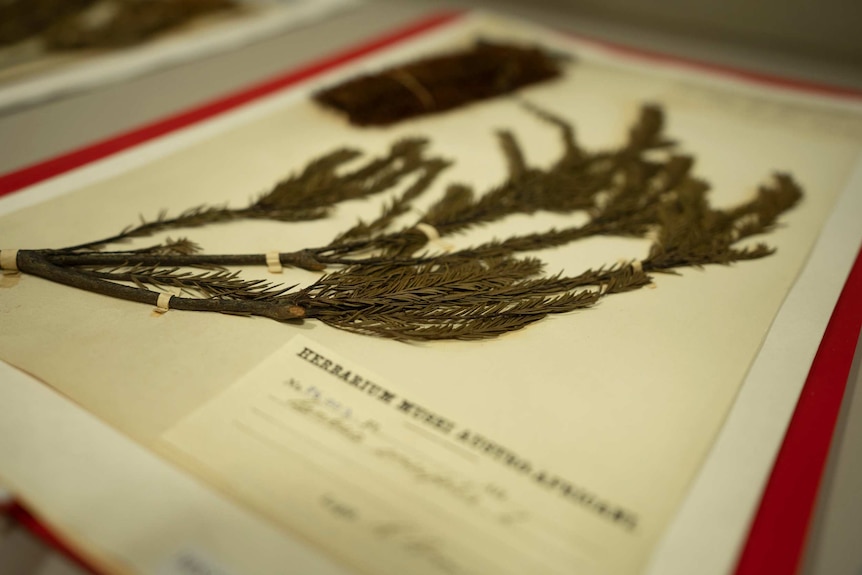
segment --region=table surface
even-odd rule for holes
[[[630,20],[596,18],[554,1],[523,3],[500,1],[367,0],[319,22],[285,32],[238,49],[172,67],[82,93],[0,115],[0,173],[11,171],[158,119],[266,79],[278,73],[332,53],[410,21],[431,10],[450,8],[485,8],[511,14],[587,36],[652,51],[684,55],[692,59],[817,82],[862,88],[862,69],[848,64],[735,43],[725,43],[719,39],[677,34],[632,24]],[[858,346],[823,480],[800,574],[860,575],[862,571],[862,546],[858,546],[858,534],[862,532],[862,497],[857,497],[862,481],[862,346]],[[72,575],[76,568],[54,557],[18,530],[0,525],[0,568],[10,575]]]

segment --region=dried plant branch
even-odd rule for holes
[[[424,152],[427,142],[422,139],[415,138],[397,141],[385,156],[373,159],[355,170],[340,174],[340,168],[362,155],[358,150],[338,149],[310,162],[301,173],[289,177],[279,182],[270,190],[243,208],[229,208],[225,206],[199,206],[186,210],[175,217],[168,219],[166,211],[161,211],[155,220],[147,221],[142,218],[139,225],[126,228],[114,236],[65,248],[65,252],[100,249],[106,245],[176,229],[198,227],[242,219],[265,219],[287,222],[317,220],[326,217],[334,206],[345,201],[365,198],[389,189],[405,177],[419,170],[427,170]],[[434,165],[438,167],[432,178],[444,169],[436,159]]]
[[[664,135],[664,113],[656,106],[644,106],[622,146],[616,150],[589,152],[576,143],[573,127],[559,116],[530,105],[529,112],[560,131],[562,153],[547,167],[531,166],[516,135],[503,129],[497,136],[509,170],[505,181],[479,195],[466,185],[451,184],[414,225],[392,232],[395,222],[411,210],[416,199],[429,192],[450,162],[425,155],[426,141],[413,138],[396,143],[387,154],[348,171],[345,166],[359,155],[352,150],[337,150],[314,161],[244,208],[199,207],[169,219],[164,215],[108,239],[59,250],[21,250],[16,265],[24,272],[88,291],[155,305],[161,291],[172,290],[171,308],[262,316],[280,320],[315,319],[338,329],[399,340],[482,339],[521,329],[551,314],[566,313],[593,306],[606,296],[637,290],[651,283],[653,273],[676,273],[677,269],[758,259],[775,251],[764,244],[746,245],[749,238],[774,231],[781,215],[801,201],[802,191],[789,174],[779,174],[752,199],[727,210],[711,207],[708,198],[709,185],[693,175],[694,158],[677,153],[675,144]],[[268,218],[287,222],[322,217],[341,201],[366,198],[394,187],[410,175],[413,180],[384,204],[377,218],[351,226],[327,245],[278,254],[281,264],[324,273],[308,287],[283,286],[262,280],[245,280],[228,266],[260,266],[269,263],[266,254],[203,254],[189,239],[168,240],[145,248],[121,251],[96,251],[106,245],[181,227],[203,226],[239,218]],[[546,275],[542,260],[517,254],[559,247],[585,238],[612,235],[652,240],[646,258],[571,275]],[[447,253],[428,253],[429,228],[442,237],[518,214],[531,214],[541,210],[565,214],[578,211],[587,216],[581,225],[507,237]]]
[[[21,272],[40,277],[57,283],[116,298],[156,306],[161,292],[124,285],[96,277],[92,274],[74,268],[59,266],[52,263],[38,250],[21,250],[17,255],[17,266]],[[304,309],[294,304],[291,298],[284,296],[280,299],[260,301],[217,298],[197,298],[173,297],[170,304],[173,309],[192,311],[205,311],[244,315],[257,315],[280,321],[300,319],[304,316]]]

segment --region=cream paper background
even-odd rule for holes
[[[549,319],[523,331],[490,342],[407,345],[343,333],[310,323],[299,328],[266,321],[173,312],[155,320],[145,307],[78,292],[27,277],[0,293],[0,357],[45,381],[142,444],[151,446],[184,416],[231,385],[298,332],[368,366],[424,404],[484,432],[486,436],[639,513],[642,525],[635,536],[604,533],[588,515],[572,524],[603,543],[630,573],[640,570],[708,450],[773,319],[851,173],[860,148],[858,107],[802,98],[662,69],[643,70],[579,45],[580,60],[565,81],[527,90],[524,96],[575,121],[581,143],[591,149],[620,142],[641,101],[660,101],[669,109],[669,132],[698,157],[698,173],[714,183],[713,204],[742,202],[773,169],[791,168],[808,192],[803,205],[783,219],[787,225],[765,239],[780,251],[764,260],[658,278],[657,288],[606,299],[594,310]],[[512,128],[526,144],[530,162],[550,161],[558,149],[556,134],[509,101],[496,102],[386,130],[355,131],[301,100],[207,139],[45,203],[22,209],[0,220],[0,243],[5,247],[57,247],[109,235],[141,214],[152,215],[165,206],[174,212],[200,203],[241,202],[315,155],[347,143],[378,152],[401,134],[429,135],[433,150],[458,161],[443,180],[471,182],[480,189],[502,178],[502,161],[493,137],[494,128]],[[336,230],[373,204],[341,209],[336,220],[320,225],[239,224],[188,233],[209,252],[284,249],[326,242]],[[585,267],[645,255],[646,243],[601,239],[543,255],[553,270],[579,271]],[[559,218],[517,218],[457,240],[467,243],[517,230],[544,229]],[[530,29],[485,23],[478,26],[509,34],[530,34]],[[567,41],[544,35],[542,41],[572,47]],[[469,24],[454,34],[473,35]]]

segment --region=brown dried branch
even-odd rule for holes
[[[423,157],[427,143],[424,139],[412,138],[396,142],[385,157],[375,158],[353,171],[339,173],[341,167],[362,154],[352,149],[338,149],[310,162],[301,173],[289,177],[279,182],[270,190],[244,208],[230,208],[226,206],[198,206],[187,210],[172,218],[167,218],[167,211],[162,211],[153,222],[142,219],[139,225],[126,228],[114,236],[65,248],[63,252],[98,250],[109,244],[181,228],[199,227],[242,219],[266,219],[287,222],[316,220],[326,217],[336,204],[350,200],[365,198],[391,188],[408,175],[421,170],[428,171],[429,160]],[[432,164],[437,167],[431,179],[437,176],[443,168],[433,160]]]
[[[563,153],[549,168],[530,167],[514,134],[500,132],[501,147],[510,169],[507,181],[477,197],[468,186],[452,184],[419,222],[432,225],[441,236],[518,213],[584,211],[590,219],[582,225],[509,237],[449,253],[413,255],[428,243],[427,233],[413,227],[394,232],[387,231],[434,182],[449,163],[424,156],[423,140],[405,140],[392,147],[389,153],[349,172],[342,169],[357,153],[342,149],[318,159],[245,209],[256,213],[242,216],[287,219],[284,214],[329,209],[338,202],[365,197],[390,188],[410,174],[415,180],[386,204],[377,219],[351,227],[326,246],[279,254],[280,263],[314,271],[332,270],[306,288],[280,286],[261,280],[244,280],[225,266],[267,264],[265,254],[206,255],[187,239],[171,240],[141,249],[112,252],[91,251],[100,241],[61,250],[25,250],[18,253],[18,265],[23,272],[102,294],[155,305],[159,290],[170,289],[191,297],[173,297],[171,308],[263,316],[281,320],[315,319],[339,329],[400,340],[481,339],[520,329],[551,314],[567,313],[592,306],[607,296],[639,289],[652,282],[651,273],[671,273],[680,268],[761,258],[774,252],[766,244],[742,245],[747,238],[774,230],[780,216],[799,202],[803,192],[789,175],[778,174],[771,185],[762,186],[754,199],[724,210],[713,208],[708,201],[709,185],[693,176],[693,158],[675,153],[673,144],[663,135],[663,113],[647,105],[619,150],[589,153],[574,142],[574,130],[561,118],[534,108],[530,111],[561,130]],[[583,272],[575,276],[546,275],[540,259],[514,257],[521,252],[534,252],[602,234],[654,239],[646,259]],[[163,216],[116,236],[121,240],[185,224],[195,226],[225,221],[227,208],[194,208],[171,220]],[[652,151],[666,148],[663,160]]]

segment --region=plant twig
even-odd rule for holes
[[[589,152],[576,143],[572,126],[557,115],[530,105],[529,111],[561,132],[562,154],[548,167],[531,166],[514,132],[498,132],[501,151],[508,163],[508,178],[480,195],[465,185],[451,184],[415,224],[392,231],[396,221],[406,215],[420,196],[429,192],[450,162],[426,156],[424,139],[398,141],[386,154],[349,171],[345,166],[359,155],[353,150],[337,150],[316,160],[244,208],[198,207],[170,219],[164,215],[106,239],[58,250],[20,250],[16,266],[24,273],[103,295],[155,305],[162,291],[171,290],[170,308],[262,316],[283,321],[314,318],[337,329],[405,341],[490,338],[525,327],[551,314],[566,313],[594,306],[605,297],[649,286],[655,273],[676,273],[679,269],[763,258],[775,250],[764,244],[748,245],[749,238],[774,231],[782,215],[800,202],[803,191],[790,175],[779,173],[750,200],[726,209],[715,209],[708,201],[709,184],[693,175],[694,158],[677,153],[675,144],[664,135],[664,113],[655,106],[644,106],[623,145],[616,150]],[[279,253],[279,263],[323,274],[305,288],[244,279],[229,267],[271,265],[272,254],[202,254],[198,246],[183,238],[120,251],[98,251],[106,245],[181,227],[210,225],[238,218],[264,218],[288,221],[323,217],[340,202],[367,198],[393,187],[409,176],[415,179],[385,203],[376,219],[360,222],[339,234],[329,244]],[[652,239],[647,257],[567,276],[546,274],[541,259],[517,255],[562,246],[585,238],[608,235]],[[541,210],[559,213],[583,212],[587,219],[580,225],[510,236],[450,252],[426,252],[432,236],[445,237],[516,214],[531,214]]]

